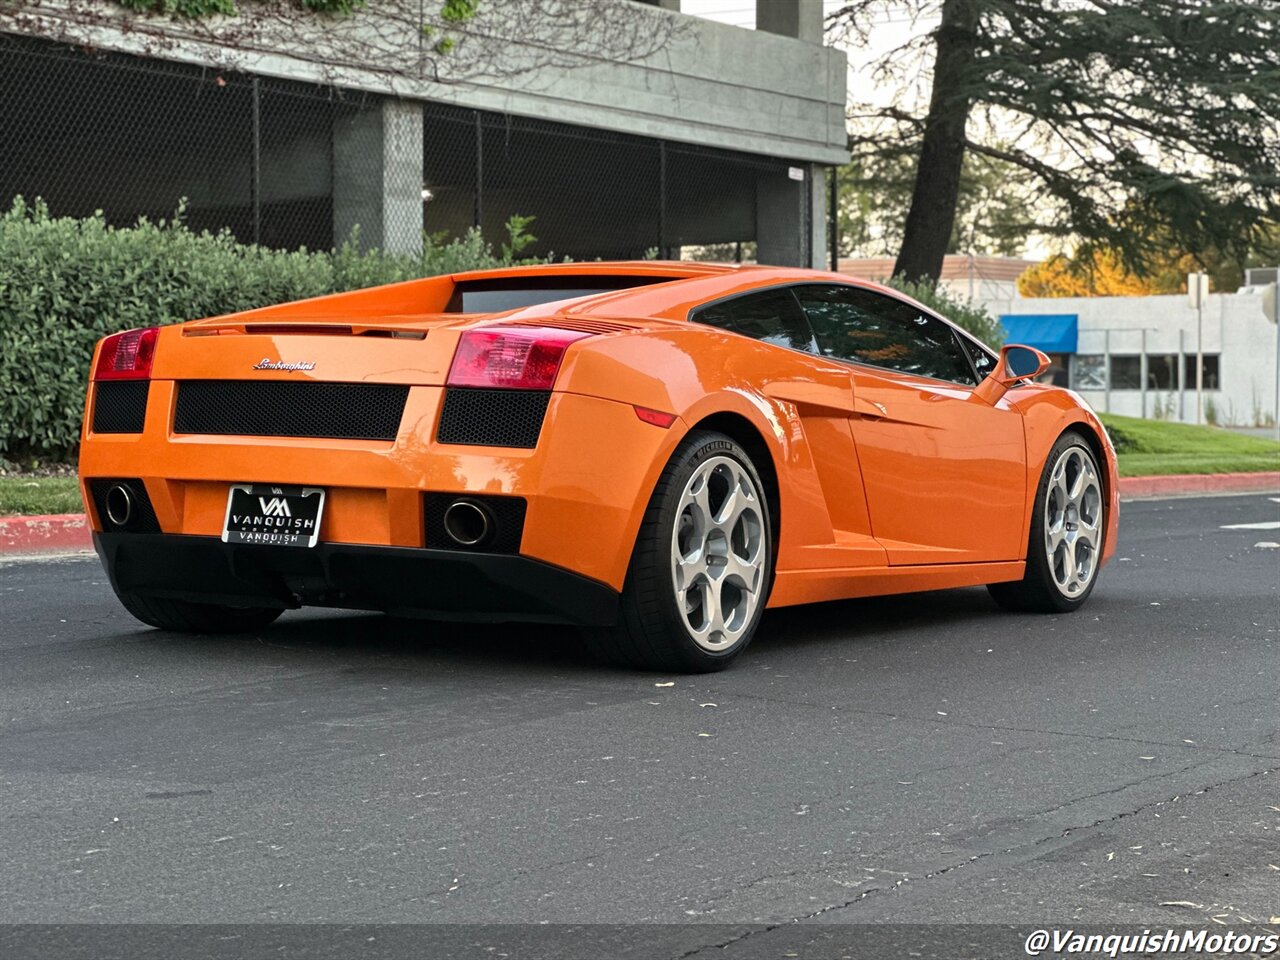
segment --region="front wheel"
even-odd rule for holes
[[[1094,587],[1102,557],[1105,522],[1105,500],[1097,460],[1081,435],[1070,431],[1057,440],[1047,459],[1034,502],[1024,578],[1020,581],[989,585],[988,590],[997,603],[1008,609],[1041,612],[1070,612],[1082,606]]]
[[[620,625],[593,633],[596,649],[614,662],[647,669],[706,673],[726,667],[749,644],[762,615],[772,578],[773,546],[770,516],[761,479],[749,455],[728,436],[697,429],[682,442],[663,471],[642,521],[621,599]]]

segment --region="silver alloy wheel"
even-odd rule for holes
[[[740,462],[725,456],[715,456],[698,465],[680,497],[676,523],[672,535],[671,563],[676,605],[692,638],[703,650],[721,652],[739,640],[751,623],[762,596],[767,556],[763,505],[753,478]]]
[[[1052,468],[1045,498],[1045,544],[1050,573],[1057,589],[1065,598],[1081,597],[1095,575],[1102,544],[1103,500],[1097,470],[1092,457],[1080,446],[1071,446],[1060,455]]]

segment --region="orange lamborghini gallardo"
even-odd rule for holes
[[[122,604],[143,623],[176,631],[242,631],[263,629],[287,609],[308,605],[363,609],[446,620],[541,621],[580,625],[603,655],[635,667],[695,671],[722,669],[748,646],[765,608],[853,597],[985,584],[1001,606],[1062,613],[1082,606],[1115,548],[1118,514],[1115,454],[1100,423],[1076,394],[1035,382],[1048,360],[1034,349],[1008,345],[998,354],[909,298],[882,287],[806,270],[683,263],[638,262],[547,265],[442,276],[107,337],[96,347],[79,467],[99,553]]]

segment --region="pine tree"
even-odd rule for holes
[[[1010,163],[1035,179],[1042,197],[1039,233],[1077,239],[1085,256],[1092,245],[1114,251],[1133,270],[1162,253],[1150,238],[1170,237],[1190,255],[1213,249],[1230,256],[1253,245],[1265,223],[1280,214],[1280,3],[1275,0],[853,0],[828,15],[829,31],[865,38],[885,16],[941,17],[924,44],[932,53],[931,94],[923,110],[913,112],[898,104],[861,111],[851,141],[856,158],[911,148],[916,158],[915,177],[895,272],[909,278],[937,276],[953,232],[965,158],[974,154]],[[882,65],[891,72],[912,52],[929,53],[918,45],[890,53]]]

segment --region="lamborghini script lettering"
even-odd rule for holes
[[[262,371],[266,370],[277,371],[310,371],[315,369],[316,363],[309,361],[286,362],[282,361],[273,361],[268,358],[264,358],[251,369]]]

